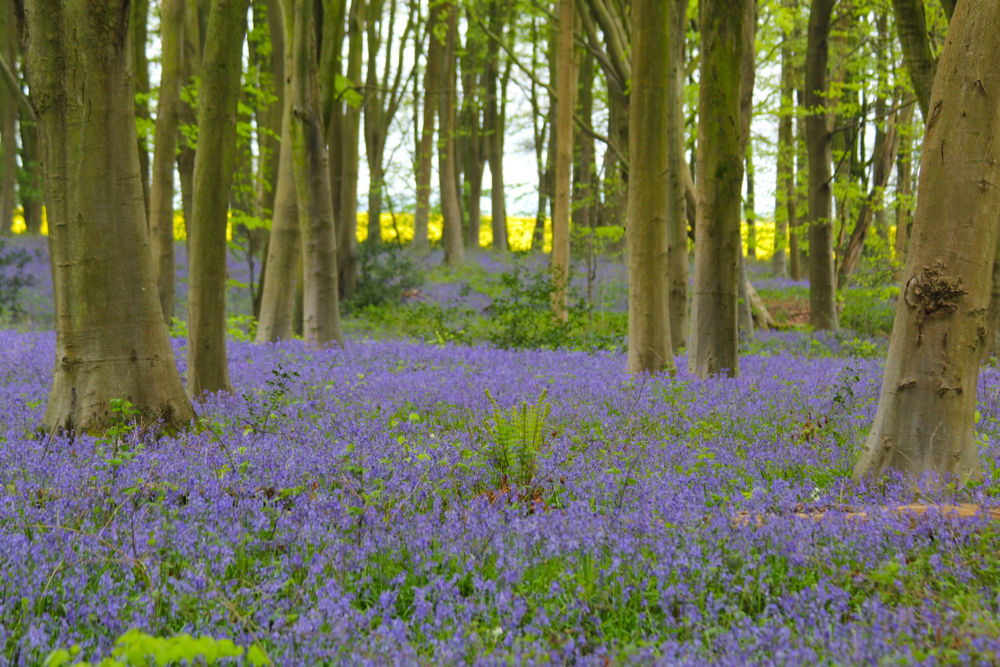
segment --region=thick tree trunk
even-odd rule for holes
[[[301,257],[298,207],[293,168],[293,156],[291,134],[291,90],[284,95],[277,180],[274,199],[270,237],[263,281],[263,290],[257,332],[257,342],[273,341],[291,338],[294,332],[294,316],[296,296],[296,285],[300,272],[300,261]],[[278,11],[279,27],[284,42],[285,27],[282,12]]]
[[[195,414],[184,392],[155,290],[138,159],[131,70],[128,2],[106,2],[98,8],[83,0],[33,1],[25,5],[28,34],[28,70],[39,127],[47,195],[56,325],[56,364],[43,427],[80,432],[101,431],[122,417],[112,412],[112,400],[127,400],[150,426],[161,420],[166,428],[188,424]]]
[[[456,78],[457,6],[453,0],[442,0],[441,5],[441,19],[446,22],[446,36],[442,53],[441,82],[438,101],[439,133],[439,183],[443,221],[444,262],[449,266],[461,266],[464,261],[461,208],[457,183],[456,116]]]
[[[574,55],[574,0],[558,0],[558,25],[556,57],[556,74],[557,90],[555,131],[554,190],[554,212],[552,218],[552,250],[550,259],[553,282],[552,305],[555,316],[564,321],[568,319],[567,300],[567,288],[570,258],[571,168],[573,157],[573,117],[577,79]]]
[[[630,172],[626,234],[628,249],[628,350],[626,369],[631,373],[673,370],[674,366],[669,316],[668,247],[668,144],[667,117],[663,112],[669,105],[667,81],[671,75],[668,41],[668,8],[662,0],[635,0],[632,10],[632,89],[630,103]]]
[[[165,322],[170,323],[174,309],[175,271],[174,251],[173,180],[179,117],[178,108],[180,101],[180,70],[183,54],[184,0],[163,0],[160,11],[162,56],[161,61],[161,81],[158,101],[152,177],[150,192],[150,236],[152,251],[154,276]]]
[[[804,99],[808,114],[805,121],[809,171],[809,268],[810,290],[810,323],[815,330],[837,329],[836,290],[833,250],[831,163],[832,114],[827,108],[827,69],[831,16],[835,0],[812,0],[809,22],[806,63],[806,75]]]
[[[307,0],[285,0],[294,6],[294,33],[291,40],[291,91],[292,105],[290,134],[293,153],[293,167],[302,249],[303,293],[303,335],[309,343],[343,342],[340,326],[338,294],[338,267],[337,236],[335,232],[325,137],[319,100],[319,83],[316,68],[316,46],[312,20],[312,3]]]
[[[188,391],[196,397],[206,393],[231,390],[226,355],[226,267],[228,208],[236,160],[237,134],[237,107],[240,93],[242,44],[246,33],[248,0],[213,0],[208,24],[201,70],[201,84],[198,101],[198,147],[195,157],[192,212],[192,218],[188,224],[189,266],[188,324],[190,337],[188,347]]]
[[[738,327],[737,323],[741,188],[743,177],[744,148],[742,124],[744,35],[747,0],[716,0],[700,4],[701,50],[698,126],[696,240],[691,333],[688,359],[689,369],[700,377],[721,374],[738,375]]]
[[[668,55],[667,104],[665,110],[667,145],[667,173],[666,210],[668,229],[668,256],[669,296],[668,301],[672,350],[676,356],[684,346],[688,335],[688,294],[689,262],[686,187],[686,179],[690,174],[684,156],[685,131],[683,109],[687,0],[668,0]]]
[[[855,480],[879,476],[892,469],[913,480],[927,473],[938,474],[941,484],[954,483],[960,486],[983,478],[974,427],[980,352],[985,340],[992,268],[997,246],[1000,190],[990,185],[1000,180],[1000,149],[992,138],[1000,134],[1000,71],[995,67],[1000,46],[1000,15],[993,0],[962,0],[956,8],[934,84],[921,161],[919,195],[911,242],[875,419],[853,474]]]

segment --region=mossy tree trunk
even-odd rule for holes
[[[0,234],[5,235],[10,233],[15,202],[17,144],[16,125],[18,118],[18,107],[17,96],[14,91],[8,89],[9,82],[0,75],[0,149]],[[16,62],[16,47],[17,43],[13,0],[0,0],[0,55],[7,66],[13,68]]]
[[[201,67],[201,83],[198,102],[198,141],[194,169],[192,218],[188,224],[189,252],[189,298],[188,390],[195,397],[204,393],[231,390],[226,357],[226,291],[227,215],[236,160],[237,136],[237,113],[242,71],[242,44],[246,35],[248,0],[213,0],[209,18]]]
[[[737,375],[739,371],[737,314],[738,296],[738,272],[741,243],[740,235],[741,191],[745,153],[741,120],[745,10],[746,0],[711,0],[700,3],[701,52],[697,154],[697,194],[695,258],[691,332],[689,346],[689,369],[700,377],[721,374]]]
[[[854,480],[880,476],[891,469],[913,479],[930,472],[938,475],[941,483],[963,484],[983,478],[974,426],[980,353],[986,340],[992,268],[997,245],[1000,190],[992,185],[1000,181],[1000,147],[993,137],[1000,136],[1000,70],[995,66],[1000,46],[1000,15],[993,0],[962,0],[956,7],[932,91],[920,171],[919,193],[911,240],[875,420],[854,470]]]
[[[669,312],[668,257],[668,147],[667,116],[664,111],[670,104],[667,85],[671,74],[668,43],[668,6],[661,0],[635,0],[632,9],[632,82],[629,119],[630,131],[629,151],[631,168],[628,190],[627,226],[628,268],[628,350],[626,370],[633,373],[644,372],[653,373],[674,368]]]
[[[807,112],[805,123],[809,174],[809,269],[810,291],[810,323],[815,330],[834,330],[838,328],[836,304],[836,275],[834,269],[834,248],[832,210],[831,142],[833,117],[828,108],[828,77],[827,70],[831,17],[836,0],[812,0],[808,30],[804,100]]]
[[[128,400],[150,423],[161,419],[166,427],[186,425],[195,415],[183,389],[158,300],[153,275],[138,156],[131,65],[128,1],[95,3],[81,0],[33,0],[25,5],[28,40],[28,72],[39,129],[47,197],[56,325],[56,360],[52,387],[43,420],[44,428],[82,432],[103,430],[121,417],[111,412],[112,400]]]
[[[288,41],[291,45],[291,112],[290,135],[293,159],[293,168],[302,250],[303,292],[303,334],[307,342],[318,344],[342,341],[339,312],[337,235],[335,229],[324,130],[319,100],[319,84],[316,66],[316,46],[312,15],[312,3],[307,0],[285,0],[293,11],[285,15],[294,17],[293,35]]]
[[[683,108],[683,99],[685,68],[686,18],[687,0],[668,0],[668,67],[666,121],[667,145],[667,192],[666,209],[668,229],[668,244],[670,336],[674,355],[679,353],[687,339],[689,322],[688,301],[689,257],[687,228],[686,177],[689,173],[684,154],[685,131]]]

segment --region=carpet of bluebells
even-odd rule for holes
[[[263,651],[276,664],[836,664],[989,664],[1000,654],[1000,528],[984,516],[951,519],[933,510],[919,519],[884,509],[919,500],[993,505],[1000,460],[1000,372],[987,367],[982,375],[978,426],[987,481],[980,487],[928,498],[893,480],[858,488],[848,481],[850,466],[874,413],[882,362],[850,355],[836,338],[789,332],[764,334],[741,360],[741,378],[699,380],[683,372],[650,378],[627,376],[620,352],[497,349],[490,346],[359,339],[321,350],[296,342],[266,345],[232,342],[229,351],[234,394],[213,396],[198,404],[198,420],[188,431],[156,438],[130,424],[128,403],[117,405],[123,423],[105,435],[67,438],[36,432],[45,404],[54,354],[53,333],[0,331],[0,650],[0,664],[39,665],[54,648],[78,646],[77,658],[97,661],[110,656],[117,637],[134,628],[156,637],[211,636]],[[184,340],[174,342],[183,373]]]

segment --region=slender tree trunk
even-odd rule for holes
[[[903,54],[903,58],[925,122],[928,117],[931,92],[937,66],[937,61],[933,55],[925,17],[923,0],[892,0],[895,22]]]
[[[1000,72],[995,64],[1000,45],[1000,15],[993,0],[962,0],[956,7],[930,99],[933,113],[928,121],[921,159],[919,195],[911,242],[875,419],[853,474],[855,480],[879,476],[892,469],[913,480],[929,472],[938,475],[940,484],[955,483],[960,487],[983,478],[974,426],[980,353],[984,342],[991,287],[991,271],[997,248],[1000,189],[988,185],[1000,181],[1000,148],[990,138],[1000,134],[1000,97]]]
[[[188,324],[190,336],[188,348],[188,390],[194,396],[221,391],[231,391],[226,355],[226,309],[225,302],[228,207],[236,160],[237,136],[237,107],[240,93],[242,44],[246,33],[248,0],[213,0],[206,35],[198,103],[198,146],[195,158],[192,217],[188,225],[189,249],[189,267]]]
[[[894,257],[896,265],[901,267],[896,276],[897,283],[902,279],[901,271],[904,264],[913,220],[912,211],[913,186],[912,149],[913,140],[911,134],[914,112],[915,100],[909,96],[904,102],[897,125],[900,136],[900,144],[896,164],[897,174],[896,185],[897,189],[896,194],[897,203],[895,208],[896,226],[894,245]]]
[[[789,257],[790,233],[796,222],[796,198],[794,168],[795,150],[793,131],[795,70],[792,60],[791,38],[794,31],[789,29],[783,32],[783,39],[780,51],[781,63],[780,88],[780,105],[778,123],[778,138],[774,216],[775,224],[774,252],[772,263],[772,270],[775,276],[787,276],[789,272]],[[793,0],[785,0],[783,6],[787,9],[794,8]]]
[[[629,317],[627,371],[632,373],[674,370],[669,316],[668,245],[668,146],[667,117],[663,112],[669,105],[667,81],[671,75],[668,41],[668,6],[661,0],[636,0],[633,5],[632,46],[632,88],[630,104],[630,177],[628,190],[627,237],[628,253]]]
[[[178,125],[178,107],[180,103],[180,70],[183,54],[184,0],[163,0],[160,11],[162,57],[161,62],[161,81],[158,101],[152,179],[150,191],[150,235],[154,275],[164,319],[168,323],[172,320],[174,308],[175,270],[174,251],[173,181]]]
[[[22,112],[18,120],[22,154],[22,166],[25,171],[19,194],[27,233],[33,235],[41,234],[43,199],[44,189],[41,168],[41,150],[39,145],[38,130],[35,120]]]
[[[437,29],[446,19],[442,2],[432,5],[429,29],[429,42],[424,82],[425,90],[420,140],[418,148],[416,174],[416,204],[414,220],[414,234],[413,249],[418,252],[425,252],[429,247],[429,226],[431,183],[434,152],[435,124],[439,103],[445,44]]]
[[[446,23],[447,29],[442,57],[442,83],[439,91],[438,112],[440,125],[439,138],[439,185],[441,192],[443,222],[444,262],[449,266],[460,266],[464,261],[461,212],[457,182],[457,154],[455,137],[456,131],[456,70],[457,6],[453,0],[443,0],[441,4],[442,18]]]
[[[185,13],[183,63],[180,77],[183,85],[192,84],[201,69],[201,42],[199,12],[197,0],[186,0]],[[189,229],[193,216],[195,147],[185,140],[181,142],[177,157],[178,178],[181,190],[183,217],[186,229]],[[179,111],[179,123],[182,125],[197,126],[197,112],[191,104],[182,100]]]
[[[687,227],[686,178],[689,174],[684,155],[685,131],[683,109],[687,0],[668,0],[668,66],[666,118],[667,152],[667,192],[666,207],[668,230],[668,253],[670,332],[673,354],[678,354],[686,342],[688,333],[688,297],[689,257]]]
[[[272,220],[257,333],[257,342],[274,341],[292,337],[296,282],[299,276],[300,244],[299,218],[293,166],[291,131],[291,91],[285,97],[285,110],[283,114],[278,177],[273,208]]]
[[[18,118],[18,109],[17,98],[14,92],[9,90],[6,81],[0,80],[0,91],[4,91],[0,99],[0,235],[10,234],[15,201],[17,145],[16,126]],[[0,0],[0,55],[9,67],[13,67],[16,62],[17,46],[13,0]]]
[[[339,276],[339,291],[348,298],[356,289],[358,269],[357,264],[357,199],[361,110],[358,106],[347,103],[343,105],[342,130],[339,136],[339,147],[330,146],[332,150],[338,150],[338,154],[329,159],[339,159],[339,195],[333,199],[337,251],[336,266]],[[347,77],[356,87],[361,88],[361,73],[363,42],[363,25],[366,19],[366,0],[353,0],[348,17],[348,50]],[[338,318],[336,339],[340,339]],[[300,216],[302,206],[300,198]],[[331,178],[330,187],[334,185]]]
[[[499,69],[500,56],[498,43],[494,40],[490,40],[488,46],[486,74],[486,96],[484,114],[484,123],[486,150],[491,176],[491,184],[492,246],[494,250],[505,251],[509,248],[507,229],[503,161],[505,125],[505,99],[506,81],[500,81],[501,76],[509,77],[510,73],[509,64],[502,76]],[[507,18],[508,6],[504,0],[490,0],[489,5],[489,23],[491,32],[495,35],[502,35]]]
[[[285,0],[290,4],[294,3],[294,34],[288,41],[291,45],[291,95],[292,101],[290,136],[293,153],[293,168],[302,248],[303,294],[303,333],[306,341],[315,344],[343,341],[340,326],[338,295],[337,235],[335,231],[324,128],[319,100],[319,83],[316,68],[316,46],[312,18],[312,4],[307,0]]]
[[[121,418],[112,411],[112,400],[127,400],[151,427],[160,419],[166,428],[187,425],[195,414],[182,386],[155,291],[138,160],[127,2],[108,2],[99,6],[80,0],[37,0],[25,4],[28,38],[28,71],[39,128],[47,195],[56,325],[56,366],[43,424],[46,429],[85,432],[101,431]]]
[[[260,140],[262,148],[261,179],[260,199],[263,216],[272,215],[277,189],[277,183],[280,166],[280,140],[283,130],[285,87],[285,52],[283,19],[280,0],[267,0],[262,5],[258,2],[255,6],[265,11],[271,48],[269,55],[261,54],[263,67],[270,66],[269,77],[275,99],[269,104],[256,110],[258,126],[262,131]]]
[[[149,9],[149,0],[133,0],[130,9],[132,13],[131,23],[132,35],[133,83],[137,96],[135,101],[136,117],[148,123],[150,119],[147,97],[150,91],[147,51],[147,24]],[[137,141],[144,198],[144,209],[148,221],[150,196],[149,149],[147,137],[139,136]]]
[[[744,216],[747,227],[747,249],[745,255],[747,259],[757,260],[757,249],[755,199],[755,174],[752,151],[752,147],[748,141],[748,147],[745,159],[745,172],[746,194],[744,205]]]
[[[833,252],[831,161],[831,114],[827,107],[827,68],[831,14],[836,0],[812,0],[809,24],[806,65],[805,104],[810,113],[806,118],[806,139],[809,162],[809,268],[810,290],[810,323],[815,330],[837,329],[836,292]]]
[[[744,3],[744,21],[742,39],[740,117],[740,139],[746,167],[745,175],[747,195],[745,209],[748,228],[748,252],[744,253],[741,237],[738,249],[738,333],[743,339],[750,340],[754,339],[754,323],[751,302],[751,289],[747,266],[748,256],[755,257],[754,221],[755,217],[755,205],[752,150],[750,139],[750,129],[752,118],[752,97],[755,74],[756,11],[757,0],[750,0]]]
[[[564,321],[568,319],[567,300],[567,288],[570,263],[570,242],[571,168],[573,157],[573,117],[577,77],[574,53],[574,0],[558,0],[558,24],[556,66],[557,98],[556,103],[554,181],[554,212],[552,218],[552,251],[550,260],[553,279],[552,308],[557,318]]]
[[[740,250],[740,210],[744,155],[741,106],[742,95],[745,7],[747,0],[712,0],[700,4],[701,54],[698,126],[696,240],[689,369],[700,377],[721,374],[738,375],[738,270]]]

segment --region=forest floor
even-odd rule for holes
[[[546,316],[542,259],[530,256],[514,263],[484,252],[459,271],[412,264],[389,253],[368,267],[370,294],[345,305],[346,346],[315,349],[296,341],[262,345],[249,342],[248,277],[232,262],[230,371],[235,391],[199,402],[197,421],[188,432],[152,439],[127,421],[106,434],[65,439],[35,435],[48,392],[55,341],[45,322],[47,258],[34,257],[35,284],[23,294],[24,311],[0,336],[0,665],[73,664],[81,660],[144,664],[145,655],[282,664],[537,664],[991,664],[1000,653],[1000,527],[994,520],[1000,459],[1000,370],[986,366],[980,378],[978,432],[986,480],[966,490],[923,491],[890,479],[873,486],[853,485],[848,474],[875,411],[894,288],[879,284],[843,290],[841,319],[854,329],[817,335],[798,327],[806,284],[771,278],[754,265],[754,283],[778,320],[791,326],[743,341],[740,378],[700,380],[688,374],[682,353],[676,374],[637,378],[624,373],[624,268],[613,258],[597,263],[590,286],[580,270],[569,325],[556,327]],[[173,339],[182,373],[185,340]]]

